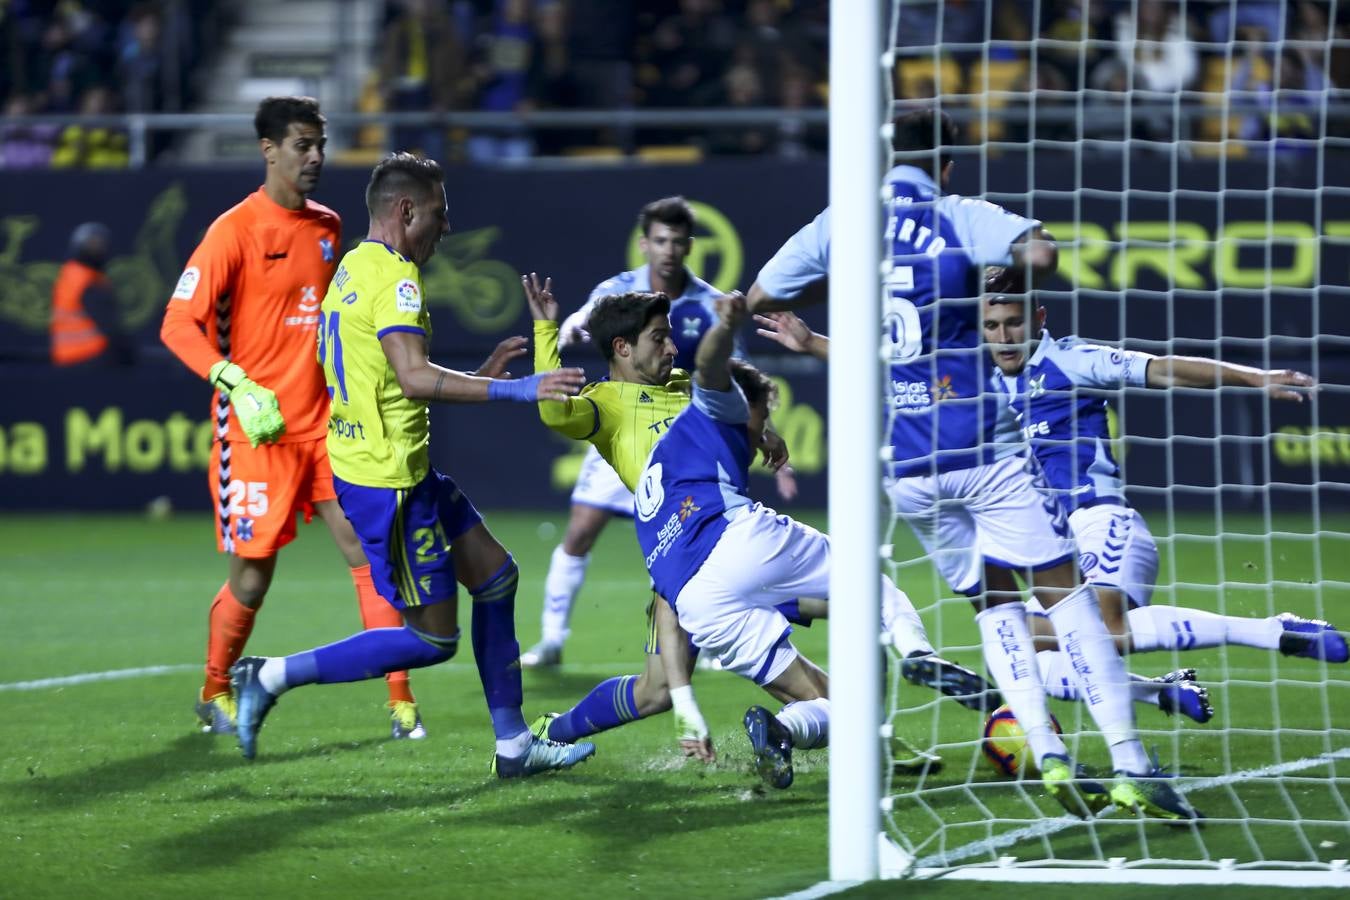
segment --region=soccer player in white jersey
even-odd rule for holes
[[[1150,606],[1159,566],[1158,549],[1143,517],[1127,502],[1120,468],[1112,453],[1105,398],[1078,388],[1094,389],[1244,386],[1261,389],[1275,400],[1302,402],[1314,382],[1307,374],[1289,369],[1269,370],[1204,359],[1170,355],[1158,356],[1091,343],[1075,337],[1054,339],[1045,327],[1047,310],[1036,304],[1033,315],[1034,337],[1029,332],[1026,300],[991,294],[984,303],[983,332],[998,371],[993,382],[1006,396],[1050,486],[1068,510],[1085,580],[1096,588],[1104,618],[1123,652],[1202,649],[1228,644],[1278,651],[1287,655],[1344,663],[1350,658],[1345,638],[1325,621],[1305,619],[1288,612],[1265,618],[1234,617],[1172,605]],[[1064,653],[1043,649],[1037,656],[1046,686],[1062,699],[1072,699],[1074,687],[1067,673],[1071,664]],[[1053,634],[1042,619],[1033,621],[1033,631]]]
[[[787,788],[793,780],[791,750],[826,746],[829,736],[828,676],[796,650],[790,639],[792,627],[777,606],[797,596],[823,596],[829,591],[830,539],[816,530],[754,502],[748,495],[749,467],[761,441],[774,392],[773,382],[746,362],[730,359],[735,331],[746,315],[745,297],[735,294],[718,301],[718,319],[698,346],[691,404],[681,412],[654,446],[637,484],[635,509],[638,540],[657,592],[668,602],[696,646],[721,660],[722,667],[754,682],[787,705],[775,716],[759,705],[750,708],[743,718],[761,776],[775,788]],[[888,579],[882,586],[898,600],[903,596]]]
[[[989,671],[1026,733],[1048,792],[1070,812],[1085,816],[1109,802],[1148,815],[1187,820],[1199,816],[1151,761],[1137,735],[1125,666],[1103,621],[1091,585],[1079,584],[1068,520],[1032,458],[1021,448],[1007,402],[989,390],[980,323],[985,266],[1003,266],[1002,281],[1025,286],[1057,266],[1057,248],[1038,223],[983,201],[941,194],[938,182],[948,180],[957,130],[946,116],[922,109],[895,122],[895,144],[901,163],[886,175],[888,264],[886,329],[892,349],[887,406],[893,413],[886,487],[897,514],[909,524],[945,576],[964,568],[967,579],[950,586],[972,598]],[[1108,744],[1116,776],[1109,789],[1079,775],[1050,719],[1027,619],[1014,573],[1026,577],[1074,659],[1073,673],[1089,711]],[[750,293],[751,308],[761,312],[786,305],[828,274],[830,225],[828,209],[790,239],[764,267]],[[967,566],[973,548],[979,548],[978,566]]]
[[[591,341],[585,326],[598,298],[614,295],[661,292],[670,299],[671,338],[677,351],[673,367],[691,372],[700,339],[715,320],[713,302],[721,293],[694,273],[685,263],[694,242],[695,212],[683,196],[671,196],[645,204],[638,215],[639,245],[646,264],[636,269],[617,274],[596,286],[585,303],[563,321],[559,334],[560,350]],[[571,498],[569,518],[563,541],[554,549],[546,579],[540,641],[520,655],[523,667],[554,666],[561,662],[563,645],[570,633],[570,615],[585,578],[592,547],[612,516],[633,517],[633,495],[593,444],[587,449]],[[787,500],[796,493],[796,483],[790,467],[784,466],[775,471],[780,493]],[[739,340],[734,355],[745,356]]]

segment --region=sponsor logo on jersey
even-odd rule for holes
[[[409,279],[404,279],[398,283],[395,289],[396,297],[396,307],[400,312],[417,313],[421,312],[421,301],[420,290],[417,284]]]
[[[200,280],[200,270],[196,267],[189,267],[183,271],[172,295],[173,299],[191,300],[195,294],[196,288]]]
[[[698,511],[702,508],[696,505],[691,494],[682,501],[678,514],[679,518],[682,522],[687,520],[692,513]]]
[[[653,399],[644,391],[641,391],[638,400],[639,403],[654,403]]]
[[[892,381],[893,392],[892,403],[894,408],[900,411],[911,411],[929,408],[932,403],[929,383],[920,381]]]
[[[1085,574],[1089,573],[1097,567],[1099,560],[1097,554],[1090,552],[1085,552],[1080,555],[1079,562],[1080,570]]]

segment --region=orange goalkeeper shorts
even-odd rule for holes
[[[213,504],[215,511],[218,550],[251,559],[269,558],[296,537],[296,515],[303,514],[307,523],[312,520],[315,504],[336,499],[326,447],[326,437],[314,441],[253,446],[245,441],[228,443],[228,479],[222,491],[222,442],[213,443],[209,473]]]

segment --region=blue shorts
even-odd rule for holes
[[[340,505],[355,531],[371,567],[372,580],[379,594],[396,608],[430,605],[456,597],[456,580],[450,548],[453,541],[483,521],[475,506],[450,478],[432,469],[422,481],[411,488],[366,487],[332,477]]]

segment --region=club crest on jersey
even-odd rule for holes
[[[318,242],[324,262],[332,262],[334,258],[334,253],[332,241],[328,238],[320,238]]]
[[[420,290],[417,284],[408,278],[399,282],[395,288],[396,300],[396,307],[400,312],[417,313],[421,311],[421,303]]]
[[[1042,374],[1028,379],[1028,395],[1029,399],[1034,399],[1043,396],[1046,391],[1045,382],[1046,378],[1046,374]]]
[[[200,279],[200,270],[194,266],[184,270],[171,297],[176,299],[191,300],[194,295]]]
[[[254,535],[254,520],[246,517],[242,517],[236,520],[235,527],[235,535],[238,540],[244,542],[251,541]]]

